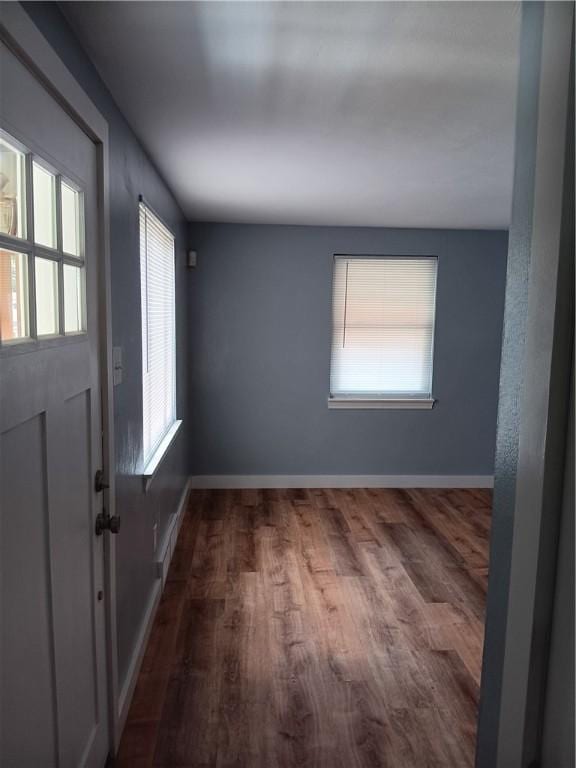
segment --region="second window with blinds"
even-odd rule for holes
[[[368,257],[336,256],[334,261],[331,369],[329,406],[335,408],[432,408],[434,401],[432,394],[432,380],[437,261],[436,257]]]
[[[151,210],[141,201],[139,210],[140,220],[140,257],[141,279],[143,408],[143,475],[152,476],[181,423],[176,420],[175,328],[175,259],[174,236]]]

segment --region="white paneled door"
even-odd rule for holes
[[[98,343],[98,304],[97,147],[34,76],[9,49],[0,44],[0,639],[0,764],[5,768],[70,768],[103,766],[108,750],[103,553],[103,537],[95,534],[96,517],[102,510],[102,499],[93,482],[102,460],[102,438]]]

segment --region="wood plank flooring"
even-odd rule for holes
[[[483,633],[491,495],[485,490],[353,490],[258,490],[193,492],[143,663],[116,764],[122,768],[377,768],[469,768],[473,763]]]

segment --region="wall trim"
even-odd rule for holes
[[[127,717],[149,636],[162,592],[162,585],[160,581],[156,581],[153,586],[142,622],[140,626],[124,682],[121,685],[118,702],[118,732],[121,737]]]
[[[190,478],[191,487],[199,489],[264,488],[493,488],[494,475],[197,475]]]
[[[172,557],[175,550],[180,529],[183,521],[186,504],[191,487],[191,478],[188,478],[181,496],[177,509],[171,516],[162,541],[157,551],[156,558],[156,574],[161,580],[163,589],[165,584]]]
[[[125,679],[121,686],[118,699],[118,735],[122,734],[126,721],[151,630],[163,590],[165,582],[159,569],[154,583],[136,639]],[[173,553],[177,536],[179,532],[191,487],[191,479],[188,478],[181,494],[177,509],[173,516],[163,541],[162,549],[168,552],[168,566]]]

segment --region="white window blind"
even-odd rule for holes
[[[337,257],[335,258],[333,291],[333,321],[331,367],[331,398],[430,398],[431,394],[437,260],[435,257]]]
[[[140,203],[140,255],[141,277],[143,393],[143,459],[146,464],[176,419],[175,386],[175,264],[174,237],[144,203]]]

